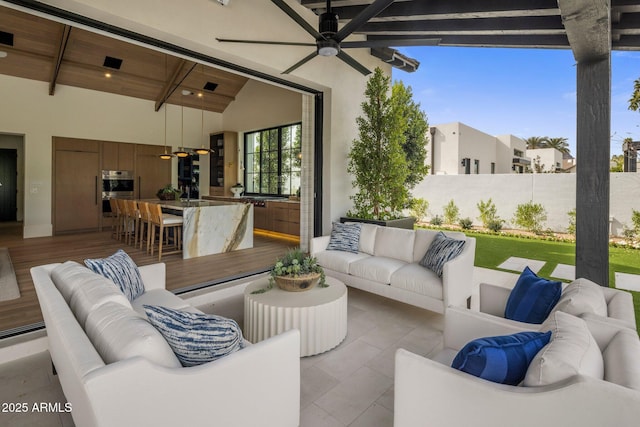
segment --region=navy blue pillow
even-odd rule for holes
[[[558,301],[561,295],[562,287],[560,282],[538,277],[538,276],[526,266],[509,296],[505,309],[505,318],[517,321],[535,324],[541,324],[548,316]]]
[[[460,350],[452,362],[452,367],[483,379],[502,384],[515,385],[519,384],[524,378],[530,363],[534,357],[550,340],[552,333],[548,332],[522,332],[511,335],[481,338],[471,341]]]

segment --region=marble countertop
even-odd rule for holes
[[[207,200],[198,199],[196,200],[185,201],[177,200],[147,200],[148,202],[153,203],[159,204],[164,207],[179,210],[184,210],[185,208],[196,207],[200,208],[204,207],[227,206],[235,204],[234,202]]]

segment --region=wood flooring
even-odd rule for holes
[[[30,273],[30,268],[39,265],[74,260],[81,263],[86,258],[101,258],[111,255],[118,249],[123,248],[138,265],[146,265],[158,262],[157,255],[151,256],[147,254],[145,249],[140,250],[111,237],[111,231],[25,239],[22,238],[22,226],[18,223],[0,223],[0,246],[8,246],[18,282],[21,298],[8,301],[0,301],[0,337],[8,336],[19,332],[32,325],[42,321],[42,317]],[[296,240],[258,234],[254,234],[254,248],[184,260],[181,254],[163,255],[162,260],[167,266],[167,288],[178,293],[203,286],[212,285],[254,273],[268,270],[274,263],[276,259],[289,249],[298,245]]]

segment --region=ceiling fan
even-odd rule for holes
[[[283,74],[288,74],[318,55],[323,56],[336,56],[365,76],[372,72],[341,49],[348,48],[370,48],[396,46],[424,46],[437,45],[441,39],[412,38],[355,41],[347,42],[343,40],[393,3],[395,0],[375,0],[338,31],[338,16],[331,9],[331,1],[327,0],[326,12],[319,15],[319,30],[315,29],[283,0],[270,0],[316,39],[315,43],[230,39],[216,38],[220,42],[246,43],[295,46],[315,46],[316,50],[284,71]]]

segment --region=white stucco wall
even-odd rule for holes
[[[324,227],[326,231],[333,220],[344,214],[351,206],[349,195],[353,192],[346,169],[348,149],[357,132],[355,119],[359,114],[367,79],[338,59],[317,57],[289,75],[282,75],[281,71],[310,53],[311,48],[222,43],[215,42],[216,37],[255,39],[293,40],[312,41],[310,35],[269,1],[231,1],[227,7],[210,0],[192,0],[188,3],[165,0],[131,2],[127,0],[51,0],[42,2],[94,19],[168,42],[194,51],[313,88],[324,93]],[[162,140],[164,122],[152,108],[145,108],[144,101],[119,97],[60,86],[53,97],[48,97],[45,83],[25,82],[16,83],[16,79],[0,76],[0,92],[13,102],[0,106],[0,132],[25,134],[25,147],[27,186],[37,185],[44,190],[32,196],[28,191],[25,203],[25,236],[51,235],[51,136],[56,135],[154,144]],[[348,53],[373,71],[377,65],[390,74],[390,66],[369,55],[367,49],[353,49]],[[227,124],[223,118],[206,120],[212,131],[224,130],[223,125],[247,129],[254,126],[242,124],[240,115],[232,115]],[[315,26],[318,19],[312,12],[295,2],[289,5]],[[4,6],[15,7],[10,4],[0,1]],[[188,121],[185,108],[185,128]]]
[[[569,222],[568,212],[575,208],[576,174],[497,174],[487,175],[427,176],[413,191],[413,196],[426,199],[429,203],[429,218],[435,215],[442,216],[443,208],[451,199],[460,208],[460,218],[470,217],[476,225],[480,225],[477,203],[482,200],[487,201],[490,197],[497,207],[498,216],[507,221],[506,227],[513,227],[513,217],[518,205],[529,202],[542,204],[547,214],[546,228],[556,231],[565,231]],[[640,211],[640,173],[611,173],[610,202],[611,234],[621,236],[624,226],[632,227],[631,217],[633,209]]]
[[[540,148],[538,149],[534,149],[526,150],[526,156],[531,159],[532,165],[532,169],[535,174],[535,169],[534,165],[536,160],[536,157],[540,156],[540,163],[543,169],[543,172],[555,172],[556,169],[561,169],[563,164],[562,156],[561,152],[554,148]]]

